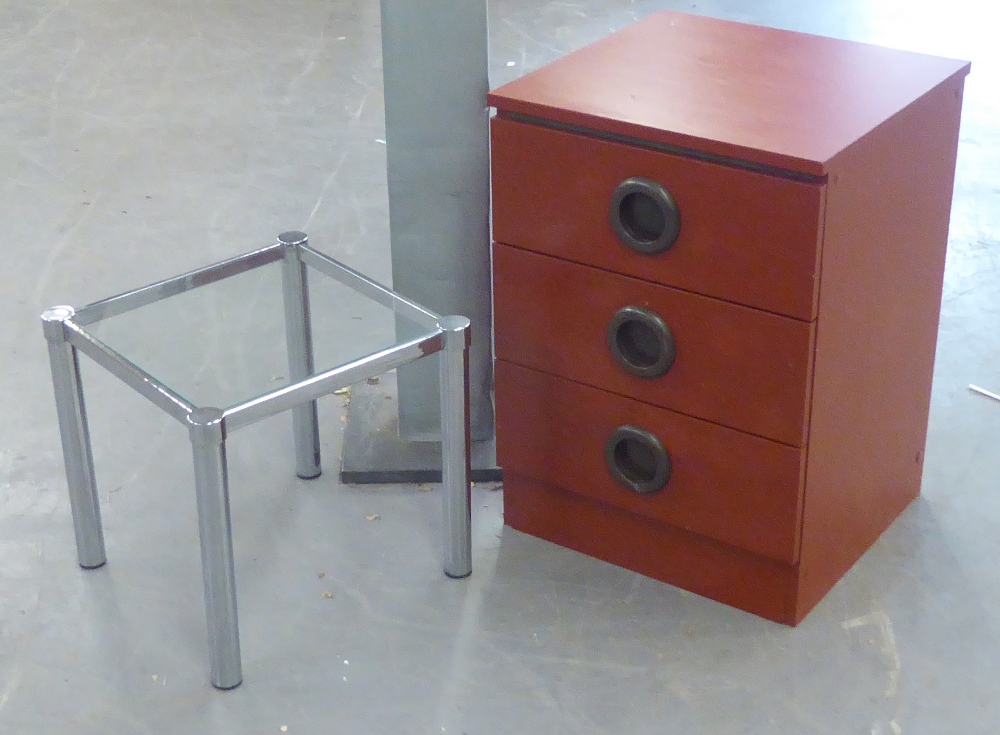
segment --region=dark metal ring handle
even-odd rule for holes
[[[673,246],[679,235],[681,225],[680,212],[670,192],[662,185],[649,179],[634,177],[621,182],[613,193],[610,204],[610,217],[613,230],[624,245],[640,253],[652,255],[664,252]]]
[[[671,330],[661,317],[654,312],[644,308],[635,306],[627,306],[617,311],[609,324],[607,330],[607,340],[610,351],[615,359],[626,371],[637,376],[650,379],[660,377],[670,370],[676,358],[676,344]]]
[[[614,478],[626,488],[640,494],[654,493],[663,489],[668,483],[672,473],[672,466],[670,455],[656,436],[647,430],[631,425],[623,425],[614,430],[605,445],[605,457],[608,468]]]

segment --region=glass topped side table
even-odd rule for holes
[[[305,233],[285,232],[272,246],[76,309],[58,305],[41,315],[48,346],[79,561],[83,568],[98,568],[107,561],[77,352],[84,353],[187,427],[192,442],[208,633],[211,684],[221,689],[235,688],[242,682],[226,458],[226,438],[231,431],[291,409],[297,475],[305,480],[321,473],[316,399],[440,351],[445,574],[458,579],[471,573],[468,382],[469,320],[462,316],[440,316],[310,247]],[[260,347],[259,355],[244,355],[237,366],[215,370],[215,382],[205,380],[204,370],[192,370],[191,354],[210,364],[215,342],[197,339],[209,322],[251,334],[245,342]],[[364,334],[363,339],[337,339],[338,329],[346,319],[364,321],[379,306],[388,327],[365,332],[354,325],[354,335]],[[408,322],[407,339],[397,340],[391,325],[400,318]],[[287,354],[277,367],[271,346],[284,340]],[[313,344],[329,334],[325,351]],[[275,325],[262,317],[282,314]]]

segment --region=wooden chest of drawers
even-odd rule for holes
[[[505,476],[505,522],[513,527],[783,623],[798,623],[919,493],[964,77],[970,66],[964,62],[680,14],[662,12],[491,93],[492,127],[497,429],[498,457]]]

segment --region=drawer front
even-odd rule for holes
[[[496,364],[497,433],[498,462],[506,471],[553,485],[626,511],[785,562],[796,562],[798,554],[804,451],[499,360]],[[669,455],[668,477],[660,490],[642,483],[661,484],[661,459],[641,437],[643,431]],[[622,436],[623,426],[640,432],[638,437]],[[641,487],[627,487],[615,473]]]
[[[554,486],[504,471],[504,522],[508,526],[651,577],[781,623],[796,624],[805,612],[797,609],[798,565],[788,564],[636,515],[616,509]]]
[[[814,323],[796,320],[503,245],[494,245],[494,309],[496,354],[499,358],[792,445],[806,444]],[[642,369],[673,348],[673,361],[650,371]],[[650,323],[650,315],[660,318],[667,329],[666,340],[656,341],[656,322]]]
[[[818,278],[818,254],[825,187],[615,142],[494,117],[492,129],[493,222],[495,240],[574,261],[807,320],[814,319]],[[620,185],[633,178],[666,189],[679,216],[679,232],[670,249],[652,255],[626,246],[613,227],[612,216],[636,229],[639,240],[650,239],[653,232],[668,235],[676,222],[670,212],[655,211],[655,198],[634,190],[622,199]]]

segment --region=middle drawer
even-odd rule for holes
[[[496,243],[493,247],[496,357],[794,446],[806,445],[815,323],[793,319]]]

